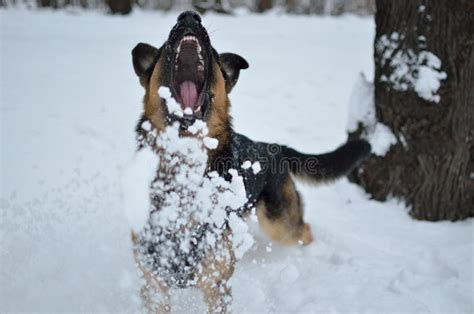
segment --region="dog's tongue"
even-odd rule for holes
[[[196,84],[190,81],[186,81],[180,84],[180,97],[185,108],[189,108],[194,109],[194,107],[197,103],[198,97],[197,88]]]

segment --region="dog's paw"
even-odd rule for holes
[[[303,229],[301,238],[300,242],[301,240],[302,245],[306,245],[304,246],[311,244],[314,240],[314,239],[310,225],[307,223],[305,223],[303,227]]]

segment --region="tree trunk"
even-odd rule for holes
[[[441,1],[413,0],[408,1],[376,0],[376,35],[374,48],[375,74],[375,103],[376,121],[388,127],[396,138],[396,142],[384,156],[373,155],[350,178],[360,184],[377,200],[385,200],[391,196],[403,199],[411,209],[410,214],[417,219],[434,221],[447,219],[453,221],[474,216],[474,55],[474,0]],[[369,126],[361,123],[358,130],[349,136],[356,137],[370,133]],[[440,82],[439,89],[433,84],[428,84],[432,78]]]
[[[264,12],[272,8],[273,6],[272,0],[257,0],[256,4],[257,10],[257,12]]]
[[[48,7],[57,8],[57,1],[55,0],[37,0],[38,7]]]
[[[132,6],[133,0],[105,0],[106,3],[110,10],[110,13],[115,14],[120,14],[124,15],[129,14],[132,10]]]

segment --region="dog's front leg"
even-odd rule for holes
[[[209,313],[229,313],[232,299],[231,289],[228,282],[234,271],[236,261],[231,242],[226,231],[226,233],[217,245],[215,249],[209,252],[201,262],[202,269],[199,275],[198,286],[202,291],[207,304]]]
[[[142,301],[147,313],[171,313],[170,297],[169,288],[158,282],[153,278],[147,278],[146,273],[144,277],[145,281],[141,289],[140,293]]]
[[[232,302],[232,298],[231,289],[227,284],[227,282],[220,281],[218,282],[210,282],[201,287],[208,309],[208,313],[230,313],[230,307]]]
[[[171,299],[169,288],[166,283],[155,276],[143,265],[140,260],[138,251],[136,247],[138,243],[137,235],[132,231],[131,238],[133,243],[135,247],[134,250],[134,258],[137,265],[140,270],[143,274],[143,278],[144,282],[140,290],[140,294],[142,301],[147,313],[170,313],[171,309],[170,301]]]

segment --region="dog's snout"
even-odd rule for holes
[[[179,23],[191,24],[194,23],[198,22],[199,23],[201,22],[201,18],[198,13],[197,13],[193,11],[185,11],[178,16],[177,21]]]

